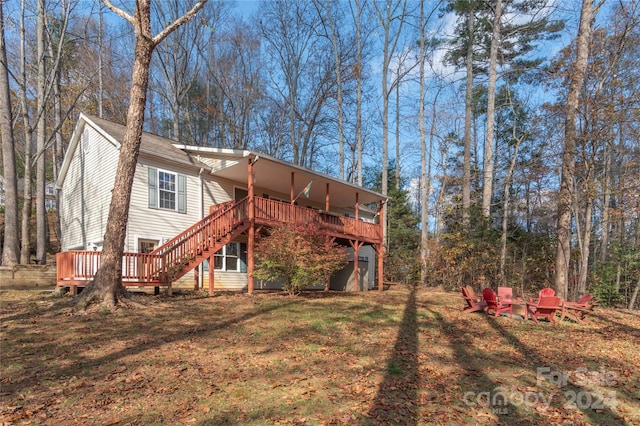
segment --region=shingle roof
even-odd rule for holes
[[[189,153],[175,147],[173,145],[176,141],[163,137],[149,133],[143,131],[141,143],[140,152],[150,155],[155,156],[200,168],[201,167],[208,169],[207,165],[201,162],[194,156]],[[116,140],[121,143],[124,137],[126,129],[124,125],[118,124],[95,116],[87,115],[86,117],[93,122]]]

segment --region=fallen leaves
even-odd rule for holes
[[[0,338],[3,348],[0,373],[0,423],[73,424],[225,423],[262,424],[440,424],[613,423],[640,423],[640,358],[637,344],[640,315],[599,308],[585,325],[567,324],[550,325],[460,312],[458,294],[422,289],[414,290],[399,285],[384,293],[351,294],[337,293],[294,300],[274,293],[250,296],[233,294],[207,298],[149,298],[144,309],[123,310],[107,317],[97,314],[67,315],[67,307],[42,299],[47,305],[0,296]],[[546,366],[552,371],[599,371],[600,367],[617,375],[616,383],[556,386],[537,378],[537,368]],[[601,408],[585,409],[567,407],[567,394],[594,399],[598,391],[614,392],[616,401]],[[499,390],[514,397],[509,405],[491,406]],[[529,401],[518,397],[533,394]]]

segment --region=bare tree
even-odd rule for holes
[[[345,176],[344,117],[343,86],[344,79],[342,69],[346,65],[343,60],[344,56],[340,30],[341,26],[340,19],[341,12],[339,8],[340,3],[325,2],[318,0],[314,0],[314,4],[323,23],[324,36],[328,38],[331,44],[333,52],[335,77],[336,81],[337,123],[338,148],[339,152],[339,171],[338,175],[341,180],[344,180]]]
[[[24,151],[23,156],[24,172],[23,201],[21,221],[21,233],[22,237],[21,241],[20,260],[20,264],[29,264],[31,248],[30,239],[31,227],[30,227],[32,207],[32,189],[31,166],[32,159],[31,150],[32,135],[34,130],[29,117],[29,109],[27,99],[26,46],[25,9],[25,0],[21,2],[20,25],[20,76],[19,89],[21,104],[21,113],[24,135]]]
[[[489,74],[487,92],[487,120],[485,141],[484,148],[484,174],[483,185],[482,208],[482,214],[485,219],[489,219],[493,192],[493,149],[496,83],[497,77],[497,60],[501,34],[502,0],[496,0],[494,6],[493,30],[490,51]]]
[[[111,200],[100,267],[94,278],[81,294],[77,302],[80,307],[86,307],[94,302],[111,308],[127,295],[122,283],[122,262],[132,187],[141,141],[149,77],[149,69],[152,53],[155,47],[173,31],[193,17],[203,7],[207,0],[200,0],[186,13],[169,24],[154,36],[151,31],[151,13],[150,0],[137,0],[133,16],[113,5],[110,0],[102,0],[106,6],[133,26],[136,37],[135,53],[129,107],[127,113],[127,127],[122,141],[113,191],[114,195]]]
[[[402,33],[402,27],[404,23],[407,8],[407,4],[406,0],[387,0],[381,5],[374,1],[374,4],[378,19],[383,32],[383,49],[381,81],[381,94],[383,102],[382,121],[382,179],[381,186],[382,194],[386,196],[388,193],[388,172],[389,128],[389,97],[393,88],[388,84],[390,63],[395,52]],[[386,232],[388,209],[384,209],[384,213],[382,219],[382,224],[383,232]],[[387,236],[384,234],[385,245]]]
[[[354,73],[356,80],[356,118],[355,129],[356,133],[355,140],[357,155],[357,181],[358,185],[362,186],[363,182],[362,156],[363,152],[362,127],[362,83],[363,79],[362,64],[363,49],[362,18],[362,6],[360,0],[354,0],[355,10],[351,9],[355,25],[356,57],[356,61]]]
[[[260,29],[272,61],[270,70],[271,92],[276,104],[287,114],[291,156],[294,164],[310,167],[318,150],[317,146],[321,128],[332,121],[326,112],[327,103],[335,96],[335,84],[332,49],[328,46],[326,38],[317,36],[315,26],[320,25],[317,13],[311,10],[310,4],[302,0],[296,0],[291,2],[277,1],[265,3],[269,6],[263,12],[263,17],[260,21]]]
[[[556,291],[561,297],[566,299],[568,292],[568,278],[571,255],[571,226],[574,171],[575,170],[576,134],[576,117],[579,106],[579,99],[586,71],[589,52],[589,38],[591,33],[592,21],[597,10],[594,6],[594,0],[583,0],[581,9],[580,22],[576,42],[576,54],[575,65],[571,68],[570,83],[565,112],[565,128],[562,161],[561,184],[557,209],[558,214],[557,225],[557,240],[555,282]]]
[[[5,199],[4,237],[1,264],[7,266],[17,265],[19,258],[18,231],[18,207],[17,180],[15,154],[15,143],[13,131],[13,116],[9,84],[9,70],[6,51],[3,2],[0,2],[0,130],[2,147]]]

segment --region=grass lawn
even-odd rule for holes
[[[640,424],[640,313],[597,308],[583,326],[567,321],[558,325],[460,312],[464,300],[456,293],[395,285],[389,291],[359,294],[310,292],[296,298],[277,293],[225,294],[210,298],[195,294],[173,296],[136,296],[140,308],[73,313],[71,297],[56,299],[49,295],[24,292],[0,293],[0,424],[95,425],[179,424],[183,425],[264,424],[293,425],[470,424]]]

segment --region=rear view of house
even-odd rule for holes
[[[296,223],[313,220],[349,253],[350,264],[331,278],[331,288],[346,290],[367,290],[382,285],[382,226],[377,222],[385,199],[381,194],[251,151],[180,145],[166,138],[144,132],[132,189],[123,263],[123,284],[128,286],[179,287],[253,291],[260,288],[277,288],[279,283],[253,281],[253,243],[258,232],[279,222]],[[56,185],[61,192],[60,214],[62,231],[62,252],[58,256],[58,285],[72,287],[87,285],[98,268],[110,202],[114,183],[120,145],[126,127],[99,118],[80,115]]]

